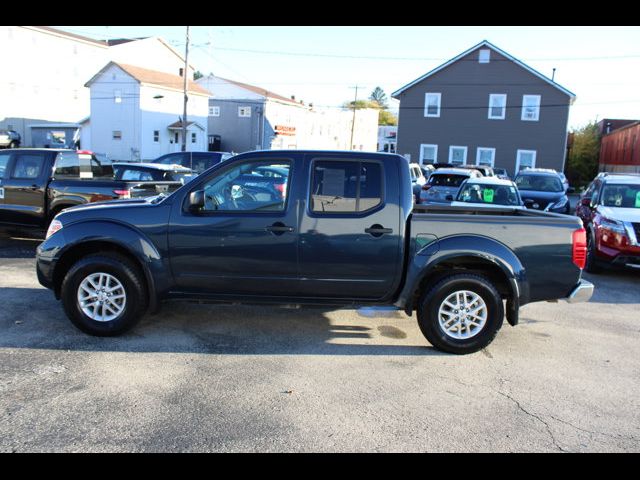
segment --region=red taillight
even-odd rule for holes
[[[129,190],[125,190],[115,189],[117,190],[113,190],[114,194],[118,195],[120,199],[127,199],[131,198],[131,194]]]
[[[580,269],[584,269],[586,262],[587,253],[587,249],[586,232],[584,228],[579,229],[574,231],[572,235],[572,260],[575,265]]]
[[[432,185],[428,184],[425,184],[420,188],[425,191],[431,188]]]

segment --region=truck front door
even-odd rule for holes
[[[362,158],[350,156],[341,158],[339,154],[306,155],[305,165],[309,180],[310,189],[300,227],[299,255],[301,296],[379,300],[390,296],[397,287],[403,260],[402,242],[404,225],[400,220],[399,194],[400,183],[398,165],[362,154]]]
[[[298,174],[294,154],[285,158],[266,155],[262,157],[252,155],[245,160],[232,163],[209,174],[207,178],[192,180],[193,186],[172,207],[169,235],[169,247],[171,266],[176,285],[180,290],[207,294],[230,295],[282,296],[295,295],[298,283],[297,260],[297,243],[298,237],[296,199],[289,188],[294,182],[294,176]],[[204,191],[204,206],[196,211],[190,211],[187,206],[190,193]],[[278,168],[287,172],[287,178],[277,181],[261,174],[261,167]]]

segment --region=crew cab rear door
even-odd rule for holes
[[[399,168],[393,161],[395,157],[383,160],[378,156],[369,156],[365,153],[360,156],[318,153],[306,155],[305,164],[309,189],[300,223],[299,262],[301,295],[314,297],[363,299],[372,300],[384,299],[393,294],[402,270],[403,252],[401,245],[404,229],[400,222],[399,191],[400,185]],[[405,178],[407,188],[411,188],[409,178]]]

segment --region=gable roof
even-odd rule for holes
[[[291,104],[299,106],[304,106],[301,103],[291,99],[265,89],[260,87],[224,78],[220,77],[215,77],[224,81],[240,87],[267,98]]]
[[[84,36],[61,30],[46,26],[21,26],[24,28],[35,30],[50,34],[59,36],[66,37],[73,40],[78,40],[100,46],[104,47],[108,47],[107,42],[102,40],[97,40]]]
[[[482,47],[487,47],[493,50],[507,58],[537,77],[546,82],[571,98],[571,102],[576,98],[575,94],[556,83],[536,70],[497,47],[486,40],[483,41],[458,55],[450,60],[444,63],[417,79],[392,93],[391,97],[395,98],[406,90],[420,82],[442,70],[452,64],[474,51]]]
[[[103,73],[111,66],[116,66],[126,73],[141,84],[150,85],[166,89],[182,91],[184,79],[180,76],[166,73],[126,64],[119,63],[111,61],[87,82],[84,86],[88,87]],[[209,96],[209,92],[192,80],[187,82],[187,90],[191,93]]]

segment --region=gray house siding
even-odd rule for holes
[[[264,109],[264,101],[248,100],[235,100],[213,99],[209,98],[209,107],[220,107],[220,116],[208,115],[208,135],[221,135],[221,150],[239,153],[255,150],[258,145],[264,149],[263,115]],[[239,107],[251,107],[251,117],[239,117]]]
[[[449,146],[467,146],[466,164],[475,164],[478,147],[495,148],[494,167],[506,168],[512,176],[516,167],[517,150],[536,150],[535,167],[562,169],[564,165],[566,135],[570,98],[567,94],[492,49],[489,63],[478,63],[478,48],[442,69],[398,94],[400,105],[398,132],[398,154],[409,154],[412,162],[420,161],[420,144],[438,145],[437,162],[449,161]],[[523,95],[541,95],[539,121],[521,121]],[[505,119],[488,119],[490,94],[507,94]],[[441,93],[440,117],[424,117],[425,97],[426,92]]]

